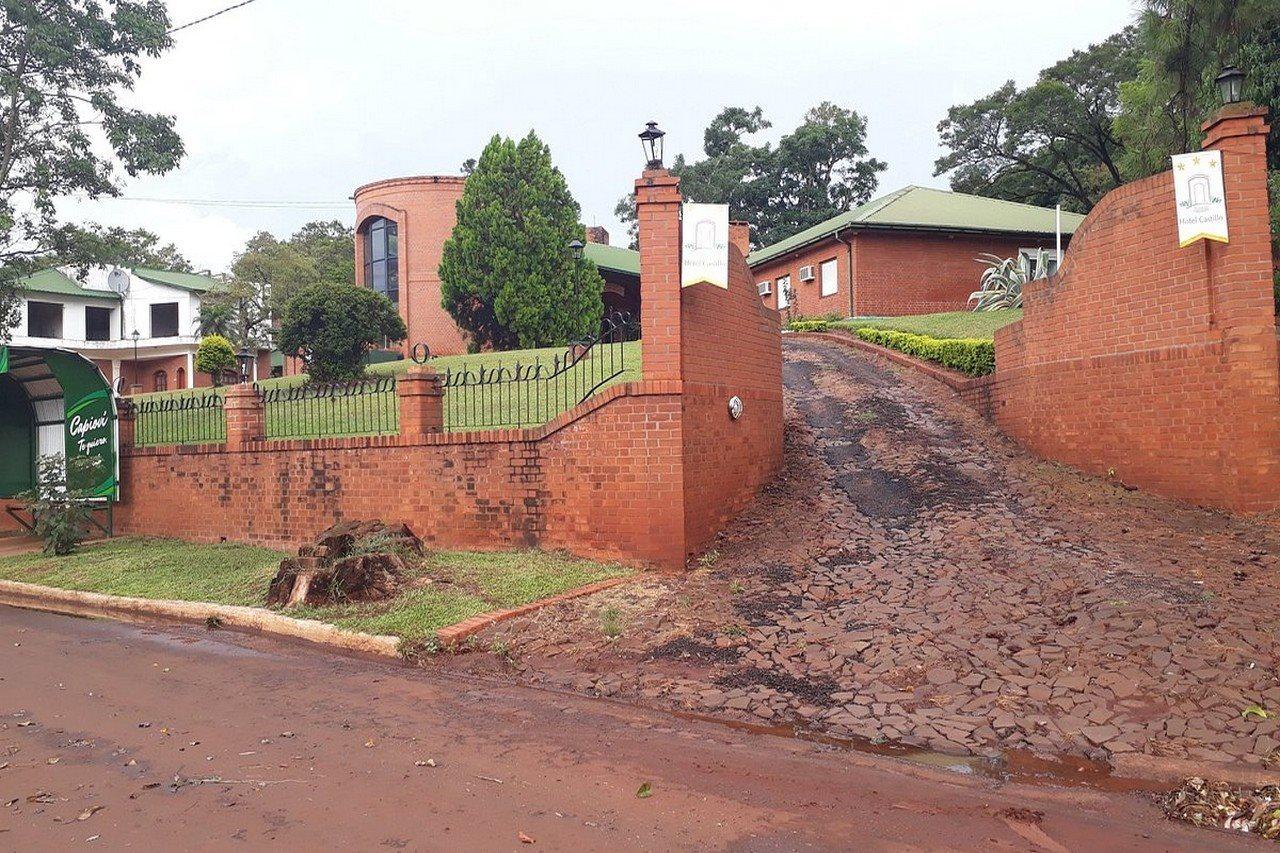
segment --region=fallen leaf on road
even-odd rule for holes
[[[1241,717],[1247,720],[1253,717],[1262,720],[1266,720],[1276,715],[1257,704],[1253,704],[1241,711]]]
[[[285,731],[280,734],[280,737],[291,738],[295,736],[293,731]]]
[[[47,759],[47,764],[52,765],[57,764],[60,760],[58,757],[55,757]]]
[[[415,761],[415,766],[423,767],[422,766],[436,767],[437,765],[434,759],[428,759],[424,761],[422,760]]]
[[[518,838],[521,843],[526,844],[533,844],[537,841],[532,837],[523,832],[518,832]]]
[[[77,821],[86,821],[99,811],[103,810],[106,806],[98,805],[94,805],[80,813],[77,817]]]
[[[477,778],[498,784],[503,784],[503,780],[496,778],[477,774]]]
[[[375,744],[374,740],[369,740],[365,742],[364,747],[367,748],[372,748]]]
[[[652,788],[651,783],[645,781],[639,788],[636,793],[637,798],[645,799],[652,796]]]
[[[18,723],[18,727],[29,727],[34,725],[34,721],[25,721]]]

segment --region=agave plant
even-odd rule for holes
[[[1029,279],[1027,269],[1019,258],[1004,258],[991,254],[982,254],[975,260],[987,266],[981,277],[979,290],[971,293],[968,300],[976,311],[988,311],[1023,307],[1023,287]],[[1040,278],[1048,274],[1048,252],[1042,249],[1038,253],[1034,266]]]

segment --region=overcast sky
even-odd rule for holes
[[[134,198],[325,204],[331,207],[242,207],[113,200],[65,203],[61,210],[72,219],[151,229],[178,246],[198,267],[223,271],[249,234],[265,229],[284,237],[311,218],[352,219],[351,192],[362,183],[396,175],[457,174],[462,160],[477,155],[494,132],[518,137],[532,128],[548,143],[589,223],[604,224],[618,240],[623,231],[611,212],[643,166],[636,133],[652,118],[667,132],[668,163],[676,151],[697,157],[706,123],[725,105],[761,106],[772,123],[771,140],[794,128],[807,108],[824,100],[855,108],[869,120],[869,152],[889,163],[878,192],[913,184],[946,187],[945,179],[932,177],[939,122],[949,106],[987,94],[1008,78],[1027,84],[1042,67],[1123,27],[1135,13],[1127,0],[1042,3],[1025,0],[902,0],[898,2],[668,2],[664,0],[501,2],[255,0],[249,5],[175,35],[175,48],[146,66],[132,101],[141,108],[175,115],[188,153],[180,168],[164,177],[131,179],[124,195]],[[232,0],[169,0],[175,26],[229,5]]]

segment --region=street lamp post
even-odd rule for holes
[[[246,384],[249,380],[250,372],[252,361],[252,355],[246,343],[242,347],[238,354],[238,358],[241,375],[241,382]]]
[[[131,336],[133,344],[134,385],[140,387],[139,369],[138,360],[138,349],[140,336],[140,332],[135,328]]]
[[[575,260],[581,260],[584,255],[584,245],[582,241],[575,239],[566,244]]]

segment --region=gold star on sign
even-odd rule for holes
[[[1185,162],[1179,162],[1176,164],[1176,168],[1181,171],[1185,171],[1186,166]]]
[[[1193,156],[1193,164],[1198,165],[1200,164],[1200,158],[1197,154],[1197,156]]]
[[[1215,161],[1211,159],[1208,163],[1207,165],[1211,168],[1212,168],[1216,167],[1216,161]]]

